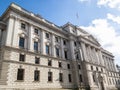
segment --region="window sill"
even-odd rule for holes
[[[32,81],[35,83],[39,83],[41,81]]]
[[[49,81],[46,83],[53,83],[53,81]]]
[[[14,82],[24,82],[24,80],[17,80]]]

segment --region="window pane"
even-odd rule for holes
[[[49,54],[49,47],[50,46],[46,45],[46,54]]]
[[[35,64],[39,64],[40,61],[39,58],[35,57]]]
[[[68,78],[69,82],[72,82],[71,75],[72,74],[68,74]]]
[[[23,80],[24,78],[24,69],[18,69],[17,76],[17,80]]]
[[[48,66],[52,66],[52,61],[50,60],[48,60]]]
[[[25,55],[21,54],[19,56],[19,61],[25,61]]]
[[[59,73],[59,81],[62,82],[63,82],[63,73]]]
[[[24,47],[24,43],[25,39],[21,37],[20,36],[19,43],[19,47],[25,48]]]
[[[34,81],[39,81],[39,73],[41,73],[37,70],[35,70],[34,73]]]
[[[68,59],[67,55],[67,51],[64,51],[65,59]]]
[[[80,83],[81,82],[83,82],[81,73],[79,76]]]
[[[60,68],[61,66],[62,68],[62,62],[58,62]]]
[[[35,29],[34,32],[36,34],[38,34],[38,29]]]
[[[38,42],[34,42],[34,50],[37,51],[38,51]]]
[[[48,81],[52,81],[52,72],[48,72]]]
[[[59,48],[56,48],[56,56],[59,57]]]
[[[46,34],[46,38],[49,38],[49,34],[47,32]]]
[[[23,29],[27,28],[26,27],[24,23],[21,23],[21,28]]]

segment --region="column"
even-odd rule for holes
[[[74,41],[72,40],[70,40],[70,44],[71,56],[72,60],[75,60],[75,56],[74,47]]]
[[[18,47],[19,42],[18,38],[19,26],[19,22],[17,17],[16,16],[13,27],[12,40],[12,46],[14,47]],[[12,32],[12,31],[11,30],[11,32]]]
[[[41,31],[41,39],[40,37],[41,43],[41,52],[42,54],[46,54],[45,51],[45,33],[42,29]]]
[[[33,26],[31,24],[29,27],[29,35],[28,42],[29,40],[28,44],[29,42],[28,47],[31,52],[32,50],[33,52]]]
[[[104,66],[104,60],[103,60],[101,51],[99,50],[98,52],[100,64]]]
[[[84,43],[82,41],[81,44],[83,55],[83,59],[86,60],[87,60],[86,48]]]
[[[10,17],[8,20],[7,26],[7,30],[5,31],[7,31],[6,38],[5,45],[10,46],[11,46],[12,38],[13,28],[14,22],[14,18]]]
[[[51,54],[54,58],[56,56],[55,49],[55,41],[54,34],[52,34],[51,42],[52,40],[51,45],[52,45],[51,48]]]
[[[60,38],[60,42],[61,48],[61,58],[65,59],[64,58],[64,53],[63,44],[63,40],[64,39]]]

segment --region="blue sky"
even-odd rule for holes
[[[71,22],[72,24],[80,26],[82,28],[96,37],[103,47],[114,54],[115,56],[115,62],[120,65],[120,0],[0,0],[0,15],[2,15],[2,14],[9,5],[13,2],[19,5],[27,10],[32,12],[36,14],[39,14],[44,18],[54,23],[59,26],[61,26],[68,22]]]

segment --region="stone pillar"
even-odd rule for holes
[[[83,60],[87,60],[86,48],[84,43],[82,41],[81,44],[83,55]]]
[[[46,54],[45,49],[45,33],[42,29],[41,34],[41,39],[40,37],[41,43],[41,52],[42,54]]]
[[[7,30],[6,37],[5,45],[10,46],[11,46],[12,38],[13,28],[14,22],[14,18],[12,17],[11,17],[8,19],[7,28],[6,32]]]
[[[74,45],[74,41],[72,40],[70,40],[70,44],[71,56],[72,60],[75,60],[75,56]]]
[[[52,33],[51,44],[51,54],[54,58],[56,56],[55,49],[55,39],[53,34]]]
[[[101,51],[98,52],[100,63],[100,64],[104,66],[104,60],[103,60]]]
[[[19,21],[17,17],[13,20],[15,20],[14,23],[13,27],[13,31],[10,32],[14,32],[12,34],[12,40],[11,43],[12,41],[12,46],[15,47],[17,47],[19,43],[19,39],[18,35],[19,29]]]
[[[29,42],[28,46],[30,51],[33,51],[33,26],[31,24],[29,27],[29,38],[28,39],[29,41],[28,44]]]
[[[63,40],[64,39],[60,38],[60,42],[61,48],[61,58],[64,59],[64,53],[63,44]]]

